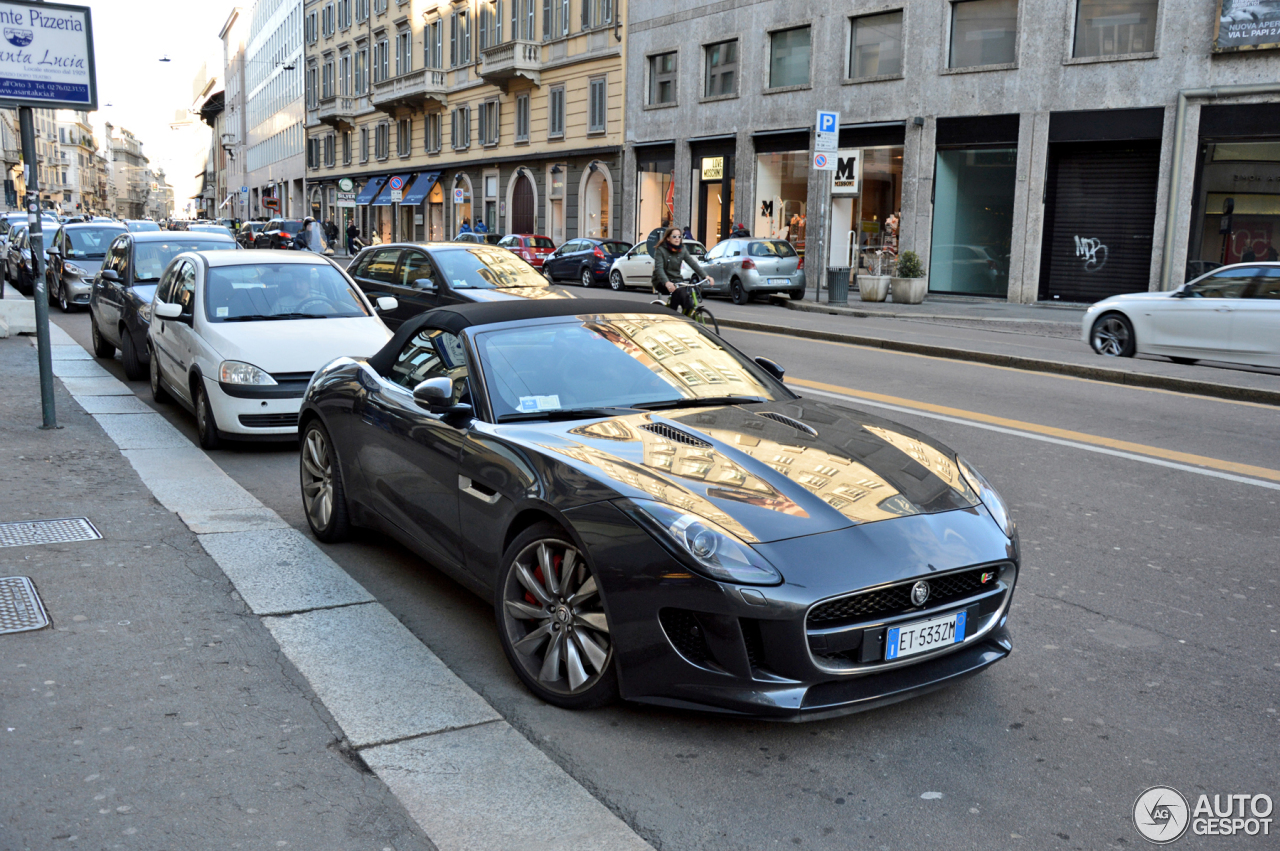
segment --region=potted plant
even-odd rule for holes
[[[861,300],[871,302],[883,302],[888,298],[891,276],[881,274],[884,258],[884,251],[877,251],[873,261],[868,263],[868,274],[859,274],[857,281]]]
[[[919,304],[924,301],[928,288],[925,268],[918,255],[912,251],[904,251],[900,257],[897,266],[897,275],[891,279],[891,290],[894,303],[909,304]]]

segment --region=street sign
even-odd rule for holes
[[[839,123],[839,112],[819,110],[817,116],[814,150],[831,153],[838,151]]]
[[[454,204],[462,204],[465,200],[465,189],[461,187],[455,187],[453,194]]]
[[[391,202],[398,203],[402,201],[403,195],[403,190],[396,189],[389,192]]]
[[[387,184],[389,189],[394,193],[403,190],[405,183],[404,177],[400,175],[396,175],[391,177]]]
[[[837,159],[836,155],[822,152],[816,152],[813,157],[812,164],[813,170],[826,171],[836,171]]]
[[[336,192],[336,205],[340,207],[356,207],[356,192],[340,192]]]
[[[24,0],[3,0],[0,4],[0,25],[6,45],[0,52],[0,102],[10,106],[28,106],[38,108],[65,108],[84,111],[97,111],[96,75],[90,10],[84,7]]]
[[[861,169],[861,149],[842,149],[838,153],[832,191],[832,195],[857,195],[860,191]]]

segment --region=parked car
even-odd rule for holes
[[[233,240],[235,236],[230,229],[223,225],[209,224],[192,225],[188,230],[189,232],[206,233],[211,233],[219,235],[223,235]]]
[[[154,295],[160,279],[172,259],[181,252],[238,249],[233,240],[216,235],[161,232],[124,233],[112,242],[102,267],[95,278],[89,303],[92,347],[96,357],[112,359],[119,348],[125,374],[131,381],[146,378],[149,358],[147,338]]]
[[[363,248],[348,265],[348,272],[371,298],[390,296],[397,300],[398,307],[382,317],[393,328],[422,312],[438,307],[462,303],[516,299],[562,298],[566,295],[551,288],[543,277],[522,259],[501,248],[464,243],[447,242],[443,243],[397,243]]]
[[[609,273],[609,282],[612,289],[619,291],[634,286],[651,289],[654,266],[654,259],[650,252],[646,241],[635,245],[624,255],[614,260]],[[682,243],[700,263],[707,252],[703,244],[694,240],[687,240]],[[692,280],[694,273],[692,269],[687,263],[682,263],[682,274],[685,280]]]
[[[159,224],[150,220],[125,220],[124,224],[130,232],[150,232],[162,230]]]
[[[297,432],[298,413],[307,384],[317,369],[340,355],[368,356],[383,346],[391,335],[372,304],[346,274],[326,258],[307,252],[251,254],[241,251],[183,252],[171,261],[156,290],[148,336],[151,390],[158,403],[173,398],[195,415],[200,443],[206,449],[218,448],[224,439],[293,439]],[[394,311],[395,299],[378,299],[377,310]]]
[[[479,244],[498,245],[504,237],[500,234],[492,233],[479,233],[471,232],[460,234],[452,241],[475,244]]]
[[[48,246],[45,279],[50,301],[56,302],[64,313],[68,313],[80,306],[88,305],[94,278],[101,268],[109,247],[118,235],[129,232],[123,225],[91,223],[64,224],[54,235]]]
[[[262,222],[245,222],[240,227],[236,235],[237,242],[244,248],[250,249],[256,247],[256,237],[263,229],[266,223]]]
[[[554,242],[548,237],[540,235],[528,234],[509,234],[501,239],[498,244],[514,252],[532,266],[541,269],[545,257],[553,252],[555,248]]]
[[[597,300],[456,305],[417,316],[372,358],[340,358],[315,374],[300,419],[302,503],[310,528],[324,542],[340,541],[358,524],[395,538],[492,604],[500,643],[517,676],[536,697],[564,709],[593,708],[614,699],[791,719],[855,712],[910,698],[959,681],[1005,658],[1013,646],[1007,623],[1020,562],[1017,534],[1007,505],[985,479],[947,447],[905,425],[792,394],[772,361],[748,358],[702,327],[660,306]]]
[[[707,294],[722,294],[730,296],[735,304],[744,304],[754,296],[776,293],[784,294],[796,299],[803,299],[806,281],[800,258],[792,245],[784,239],[726,239],[713,247],[700,262],[712,283],[703,290]]]
[[[273,219],[264,225],[263,229],[254,236],[254,247],[260,249],[290,249],[294,248],[293,239],[302,229],[302,219]]]
[[[573,280],[588,288],[608,281],[610,268],[616,259],[626,254],[632,247],[630,243],[613,240],[579,238],[565,243],[543,260],[542,271],[549,281]]]
[[[28,225],[24,222],[20,224],[14,224],[7,235],[5,259],[5,281],[29,296],[33,290],[34,276],[28,234]]]
[[[1264,262],[1223,266],[1173,291],[1120,294],[1100,301],[1088,308],[1082,322],[1082,338],[1099,354],[1120,358],[1143,354],[1164,356],[1177,363],[1188,364],[1207,360],[1258,366],[1280,367],[1280,262]]]

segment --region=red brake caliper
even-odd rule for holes
[[[545,587],[546,585],[545,577],[539,564],[533,573],[534,578]],[[559,555],[553,557],[553,569],[559,574],[563,556]],[[528,603],[534,606],[538,606],[539,602],[530,592],[526,591],[525,598]]]

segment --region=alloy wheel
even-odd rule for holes
[[[616,291],[621,291],[625,289],[625,285],[621,273],[615,270],[612,273],[610,277],[610,284],[612,289]]]
[[[540,687],[558,695],[573,696],[588,692],[611,668],[613,647],[608,624],[595,579],[578,549],[567,541],[557,538],[543,538],[528,545],[517,555],[508,572],[502,597],[503,625],[517,663]]]
[[[583,269],[581,276],[581,283],[584,288],[590,288],[594,286],[594,277],[592,272],[587,269]]]
[[[334,506],[334,487],[333,466],[327,440],[324,434],[317,429],[310,429],[304,439],[301,456],[303,498],[309,519],[313,528],[324,529],[329,526]]]
[[[1102,319],[1095,325],[1092,337],[1093,348],[1100,354],[1113,357],[1123,356],[1130,343],[1130,333],[1128,325],[1122,318],[1113,315]]]

